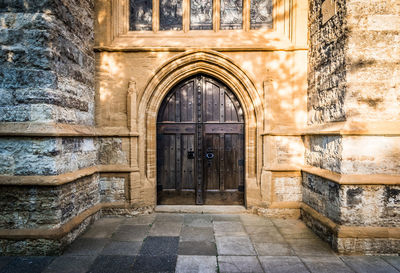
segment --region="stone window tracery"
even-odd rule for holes
[[[273,0],[129,0],[129,31],[182,31],[186,32],[190,30],[212,30],[216,31],[223,30],[232,30],[273,29]]]

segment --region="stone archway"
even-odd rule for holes
[[[262,148],[260,133],[263,122],[263,103],[254,85],[245,72],[224,55],[213,51],[191,51],[177,56],[168,61],[157,70],[142,92],[138,93],[138,126],[139,140],[138,159],[140,174],[140,181],[133,181],[130,186],[140,190],[140,199],[144,205],[156,205],[156,121],[159,108],[164,98],[174,85],[185,79],[197,74],[209,75],[226,85],[236,96],[243,108],[245,123],[245,182],[246,188],[245,203],[247,207],[257,205],[260,200],[260,176],[262,160]]]

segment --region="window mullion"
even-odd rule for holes
[[[213,0],[213,28],[215,32],[218,32],[220,29],[220,1],[222,0]]]
[[[153,32],[158,32],[159,30],[159,0],[153,0],[153,7],[152,20],[152,24]]]
[[[243,19],[242,17],[243,23],[243,30],[245,31],[249,31],[250,27],[250,1],[252,0],[243,0]]]
[[[189,31],[190,27],[190,0],[183,0],[183,4],[182,2],[183,8],[182,6],[183,12],[183,16],[182,20],[183,26],[183,30],[185,33]]]

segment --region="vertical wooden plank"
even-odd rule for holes
[[[203,119],[203,102],[204,86],[204,80],[202,76],[201,76],[196,79],[196,89],[197,101],[196,105],[197,111],[197,121],[196,128],[197,126],[196,132],[197,136],[196,143],[197,147],[196,148],[196,177],[196,204],[203,204],[204,200],[203,199],[203,187],[204,189],[203,180],[203,123],[202,125]]]
[[[225,90],[224,88],[220,88],[219,91],[219,122],[224,123],[225,121]]]
[[[219,187],[220,191],[224,191],[225,189],[224,178],[225,180],[225,142],[224,137],[225,139],[225,133],[224,135],[223,133],[219,135],[219,157],[218,155],[219,161],[219,183],[220,183]]]
[[[194,165],[195,159],[190,159],[188,158],[188,154],[189,150],[194,152],[194,135],[182,135],[182,158],[181,156],[182,164],[182,189],[188,189],[195,190],[195,186],[194,181],[195,181],[194,174]]]
[[[239,186],[244,186],[244,168],[245,164],[244,159],[245,161],[244,154],[244,135],[242,131],[242,134],[238,135],[238,141],[240,149],[238,150],[239,158],[239,159],[242,163],[243,164],[239,164],[238,173]]]
[[[181,134],[176,134],[176,166],[176,190],[180,191],[182,187],[182,177],[181,173],[182,169],[182,164],[181,160],[182,160],[181,141]]]
[[[177,122],[181,122],[181,102],[180,104],[182,88],[181,88],[177,90],[175,94],[175,117],[174,121]]]
[[[187,93],[187,113],[187,121],[195,122],[194,116],[195,118],[194,107],[195,102],[194,99],[194,81],[191,81],[188,86]]]
[[[225,173],[224,171],[225,179],[225,189],[235,189],[234,185],[233,174],[235,166],[235,159],[233,153],[233,147],[232,134],[225,134],[224,145],[225,168]]]

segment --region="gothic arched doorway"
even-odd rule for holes
[[[223,84],[205,75],[199,75],[185,80],[174,87],[163,100],[157,117],[157,204],[184,204],[231,205],[244,204],[244,121],[242,108],[234,94]]]

